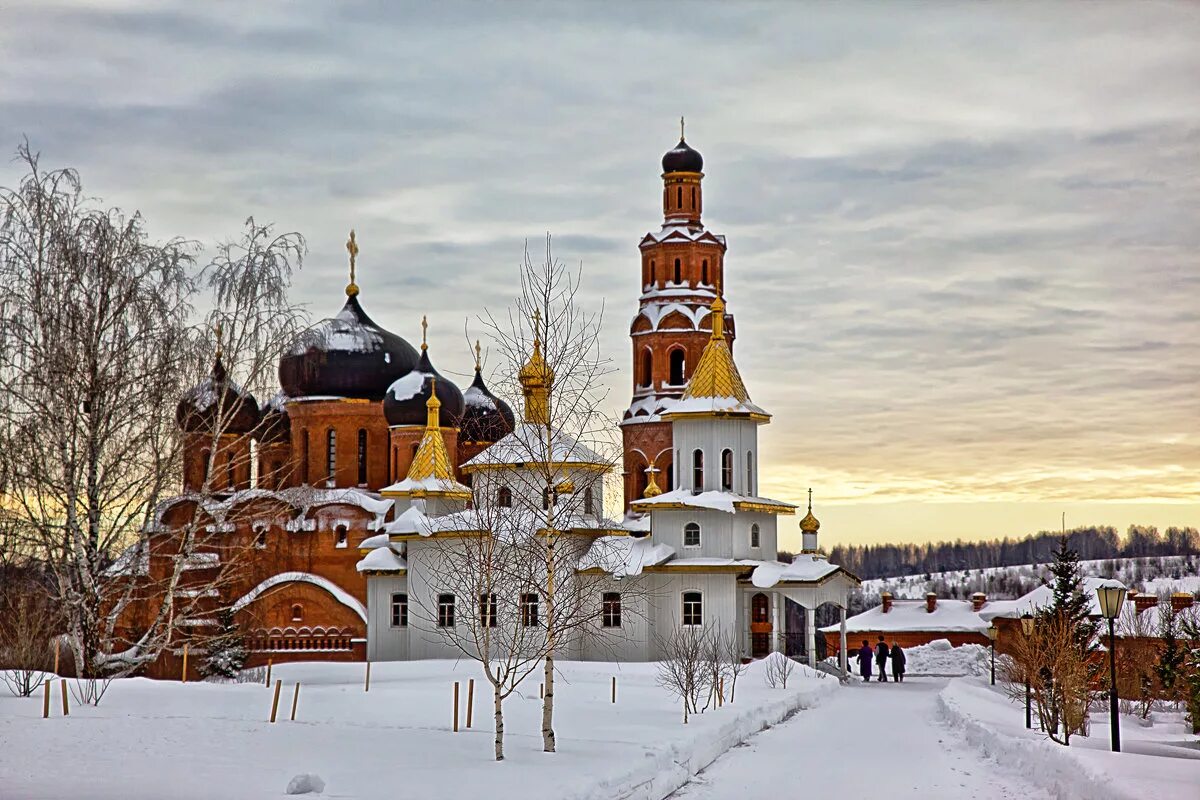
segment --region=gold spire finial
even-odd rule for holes
[[[528,361],[520,371],[518,377],[521,384],[525,400],[525,418],[528,423],[545,424],[549,421],[549,392],[554,379],[554,372],[547,364],[541,350],[539,331],[541,320],[540,310],[535,309],[532,317],[534,332],[533,351]]]
[[[724,338],[724,334],[723,330],[725,305],[719,296],[713,302],[711,306],[712,318],[712,328],[711,339],[715,340]]]
[[[352,228],[345,246],[349,256],[350,281],[346,288],[346,294],[350,297],[356,296],[359,292],[359,288],[356,283],[356,258],[359,252],[359,248],[356,242],[356,234]]]
[[[409,468],[406,479],[410,486],[403,491],[396,492],[390,496],[427,497],[442,497],[466,500],[471,498],[470,490],[456,481],[452,462],[440,426],[439,416],[441,404],[436,395],[436,378],[431,376],[430,396],[427,401],[427,421],[426,428]],[[384,490],[385,497],[390,494]]]
[[[438,430],[440,423],[440,410],[441,404],[436,395],[436,377],[430,377],[431,386],[429,398],[426,403],[427,409],[427,430],[434,431]]]
[[[422,335],[421,350],[424,351],[428,349],[427,340],[427,332],[428,326],[427,317],[423,314],[421,323],[422,331]]]
[[[658,486],[656,480],[656,474],[658,470],[652,467],[646,470],[649,477],[648,482],[643,494],[643,498],[652,498],[662,494],[662,490]]]
[[[477,340],[474,347],[475,361],[475,370],[480,373],[481,370],[481,345],[479,340]]]
[[[684,133],[685,123],[684,116],[680,116],[681,142],[685,141],[685,137]]]

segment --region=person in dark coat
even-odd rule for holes
[[[875,653],[875,660],[878,667],[879,677],[879,682],[887,682],[886,666],[889,655],[889,648],[880,634]]]
[[[864,639],[861,648],[858,653],[858,659],[860,668],[860,672],[865,682],[870,682],[872,668],[873,652],[868,641]]]
[[[892,643],[890,650],[890,655],[892,663],[892,671],[895,682],[902,682],[905,671],[906,663],[906,656],[902,650],[898,643]]]

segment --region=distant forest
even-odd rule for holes
[[[1020,539],[1007,538],[976,542],[957,541],[920,544],[846,546],[837,544],[829,553],[829,562],[843,566],[862,579],[884,578],[949,571],[1048,563],[1063,533],[1055,531],[1043,531]],[[1158,556],[1189,556],[1200,554],[1200,532],[1195,528],[1169,527],[1164,533],[1153,527],[1132,525],[1122,538],[1114,527],[1082,527],[1067,531],[1069,546],[1077,552],[1081,560]]]

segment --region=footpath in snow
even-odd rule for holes
[[[56,686],[52,719],[41,719],[42,699],[0,696],[0,798],[118,800],[281,798],[293,777],[306,773],[321,776],[325,798],[461,797],[572,800],[659,800],[678,788],[731,747],[840,689],[835,679],[797,665],[787,689],[766,687],[759,662],[738,680],[735,703],[693,717],[685,727],[676,701],[655,683],[655,665],[560,662],[561,675],[556,683],[558,754],[541,753],[538,675],[522,684],[522,694],[506,701],[506,762],[493,762],[491,699],[475,662],[428,661],[373,664],[370,693],[363,692],[363,664],[292,664],[276,667],[273,676],[284,681],[279,723],[267,723],[272,691],[258,684],[189,683],[128,679],[115,682],[98,708],[73,706],[69,718],[60,716]],[[452,733],[452,682],[461,682],[464,724],[467,679],[475,677],[474,728]],[[295,681],[302,683],[296,723],[288,720]],[[611,676],[618,676],[618,702],[611,703]]]

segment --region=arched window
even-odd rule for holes
[[[682,208],[682,186],[677,187],[677,208]]]
[[[262,523],[255,523],[253,529],[255,533],[254,545],[256,549],[265,549],[267,545],[267,526]]]
[[[683,534],[683,546],[686,548],[697,548],[701,546],[701,529],[699,524],[695,522],[690,522],[684,525]]]
[[[411,444],[411,453],[410,462],[415,459],[415,457],[419,449],[420,442],[418,441]]]
[[[337,439],[336,430],[331,428],[327,432],[327,480],[329,485],[333,485],[336,479],[336,471]]]
[[[700,494],[704,489],[704,455],[702,450],[698,448],[693,451],[693,463],[692,467],[693,471],[693,483],[692,490],[693,494]]]
[[[674,262],[674,283],[679,285],[682,281],[681,274],[681,260],[677,257]]]
[[[655,261],[651,259],[650,266],[650,283],[653,287],[656,283],[656,276]]]
[[[497,506],[504,508],[512,508],[512,493],[508,486],[501,486],[498,491],[497,496]]]
[[[303,610],[302,605],[298,604],[293,604],[291,608],[292,621],[302,621],[303,615]]]
[[[584,513],[590,515],[594,514],[594,499],[593,490],[590,486],[585,488],[584,495]]]
[[[687,626],[699,626],[703,624],[702,593],[694,591],[690,591],[682,593],[682,625]]]
[[[696,204],[696,188],[693,186],[691,189],[691,205],[693,210],[695,210]]]
[[[647,348],[643,351],[642,364],[642,377],[641,386],[651,387],[653,384],[653,357],[651,349]]]
[[[702,264],[701,283],[706,284],[706,286],[709,282],[708,263],[707,259],[703,259]]]
[[[335,530],[335,547],[342,548],[347,547],[348,537],[348,531],[345,525],[338,525]]]
[[[748,450],[746,453],[746,481],[745,494],[749,496],[755,495],[754,476],[754,462],[753,451]]]
[[[723,449],[721,456],[721,479],[722,491],[733,491],[734,461],[733,454],[731,449]]]
[[[358,454],[357,458],[358,468],[358,484],[363,485],[367,484],[367,431],[364,429],[359,429],[358,434]]]
[[[685,363],[686,353],[683,348],[675,348],[669,352],[669,383],[674,386],[680,386],[685,384]]]
[[[674,463],[668,463],[665,468],[664,471],[666,483],[666,491],[673,491],[675,483],[674,468]]]
[[[751,525],[750,532],[750,548],[758,548],[761,546],[760,535],[760,529],[759,524],[755,523]]]

